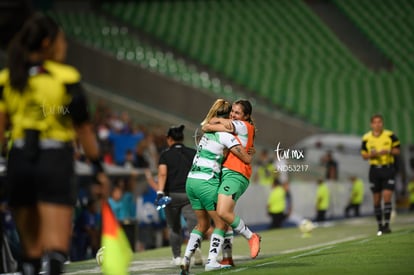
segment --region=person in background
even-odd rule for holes
[[[322,164],[324,164],[326,168],[326,172],[325,179],[328,180],[338,180],[338,164],[336,160],[334,158],[332,154],[332,151],[327,151],[325,156],[323,156],[321,160]]]
[[[166,229],[165,216],[164,209],[157,210],[154,201],[157,196],[156,192],[151,186],[147,185],[137,197],[136,209],[138,224],[137,240],[136,245],[136,251],[143,251],[149,249],[158,248],[164,245],[168,245],[168,233]]]
[[[271,191],[268,198],[267,207],[267,211],[272,220],[269,229],[273,229],[282,227],[282,224],[286,217],[287,198],[285,189],[278,179],[274,179]]]
[[[12,215],[8,207],[7,201],[5,199],[2,195],[2,187],[0,182],[0,274],[11,274],[17,271],[18,263],[21,257],[20,243],[15,224],[13,220]]]
[[[345,217],[350,217],[350,211],[352,211],[353,210],[355,218],[360,216],[360,207],[363,201],[364,195],[364,185],[362,179],[359,178],[355,176],[351,176],[350,179],[352,186],[351,193],[348,204],[345,208],[344,213],[345,211]]]
[[[321,179],[320,178],[317,182],[318,185],[317,190],[315,206],[316,212],[316,216],[315,221],[318,222],[322,222],[326,220],[326,213],[329,207],[330,199],[330,195],[328,187],[325,181]]]
[[[134,195],[130,184],[134,182],[127,178],[120,177],[115,179],[115,183],[112,188],[111,196],[108,200],[110,206],[114,214],[117,219],[123,226],[131,224],[132,220],[136,218],[136,208]]]
[[[285,190],[286,198],[285,196],[286,202],[285,215],[285,219],[287,219],[291,215],[293,208],[293,199],[292,194],[290,190],[290,186],[289,182],[285,181],[287,182],[283,183],[282,184]]]
[[[392,209],[392,198],[395,188],[395,177],[396,173],[395,160],[395,156],[400,155],[400,142],[397,136],[391,131],[384,128],[384,123],[382,115],[376,114],[371,117],[370,122],[371,131],[367,132],[362,138],[361,151],[361,155],[363,159],[368,161],[370,165],[369,174],[370,187],[373,197],[374,211],[378,227],[377,235],[380,236],[383,234],[391,233],[390,224]]]
[[[409,182],[407,186],[409,197],[409,209],[410,211],[414,211],[414,177],[413,177],[410,182]]]
[[[285,158],[278,159],[276,155],[273,162],[275,177],[276,179],[277,177],[281,184],[288,188],[289,182],[289,176],[288,171],[283,168],[288,166],[288,164]]]
[[[72,217],[76,199],[76,188],[74,178],[74,155],[73,142],[77,138],[82,147],[86,157],[90,160],[94,167],[93,171],[101,184],[101,193],[105,198],[108,194],[109,181],[103,172],[98,144],[89,115],[87,100],[80,82],[81,76],[75,68],[63,63],[66,55],[67,45],[64,32],[51,17],[35,12],[25,23],[12,40],[9,46],[6,68],[0,72],[0,145],[5,143],[5,131],[10,129],[12,146],[8,154],[7,171],[7,182],[9,190],[9,203],[18,231],[23,254],[18,270],[24,275],[33,275],[39,273],[44,258],[46,274],[61,274],[69,253],[72,228]]]
[[[137,145],[140,141],[144,139],[144,135],[139,129],[135,129],[131,132],[132,131],[122,131],[123,128],[118,128],[114,127],[116,128],[110,132],[107,138],[109,142],[111,142],[113,150],[115,164],[121,166],[124,164],[127,151],[130,150],[134,152]]]
[[[131,169],[138,168],[137,162],[135,158],[135,156],[133,150],[129,149],[126,152],[125,157],[124,164],[123,162],[123,167],[127,169]]]
[[[194,228],[197,223],[197,218],[192,208],[186,193],[186,184],[187,176],[191,168],[192,162],[197,150],[188,147],[183,144],[184,138],[184,125],[170,127],[166,135],[168,148],[160,154],[158,168],[158,181],[156,184],[150,173],[146,173],[147,179],[152,186],[157,186],[157,196],[156,203],[165,196],[170,196],[172,200],[164,209],[165,211],[167,225],[169,229],[170,236],[169,238],[173,256],[172,263],[177,266],[181,266],[181,247],[183,243],[181,217],[183,216],[187,224],[187,228]]]
[[[119,181],[117,181],[113,186],[111,191],[111,195],[108,200],[110,206],[117,220],[120,222],[127,218],[128,214],[128,210],[124,207],[122,198],[124,193],[124,188],[123,184]]]
[[[138,168],[148,168],[152,171],[156,171],[159,157],[158,150],[155,143],[155,136],[153,132],[148,131],[144,134],[144,138],[141,142],[140,141],[136,147],[135,153],[135,157],[136,163]]]
[[[269,189],[272,187],[274,180],[276,176],[276,172],[275,168],[273,164],[272,158],[270,158],[268,150],[264,149],[260,152],[260,154],[259,159],[257,163],[257,168],[255,174],[254,172],[253,182],[259,183],[263,186],[269,187]]]
[[[101,219],[100,214],[98,208],[98,204],[96,200],[92,199],[87,202],[87,206],[82,208],[81,212],[75,221],[73,230],[71,254],[70,261],[79,261],[89,259],[94,257],[100,247],[100,239]]]

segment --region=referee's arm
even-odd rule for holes
[[[367,145],[367,141],[365,140],[362,141],[361,150],[361,154],[364,160],[368,160],[372,158],[378,157],[378,153],[375,151],[368,152]]]
[[[104,172],[101,162],[100,148],[98,142],[88,110],[88,102],[84,92],[83,88],[79,82],[71,84],[66,84],[67,91],[72,97],[68,107],[70,116],[71,116],[78,139],[88,159],[91,161],[95,175],[94,176],[101,186],[101,191],[102,199],[107,200],[109,196],[111,184],[109,178]]]
[[[390,152],[390,154],[395,156],[400,154],[400,142],[398,138],[397,138],[395,134],[392,134],[391,136],[392,144],[392,148]]]
[[[79,82],[71,84],[66,84],[66,88],[68,92],[72,97],[68,107],[70,116],[71,116],[77,136],[84,150],[87,157],[92,160],[99,160],[100,156],[99,147],[95,134],[88,110],[88,102],[84,92],[83,88]]]

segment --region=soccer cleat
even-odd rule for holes
[[[181,264],[181,257],[176,257],[172,259],[171,264],[176,266],[180,266]]]
[[[189,273],[190,261],[188,257],[184,257],[182,260],[180,267],[181,269],[181,273],[179,274],[183,275],[187,275],[191,273]]]
[[[258,255],[260,251],[260,248],[261,236],[256,233],[253,233],[251,238],[248,241],[250,249],[250,254],[252,259],[255,259]]]
[[[223,265],[231,265],[233,268],[235,265],[232,258],[230,257],[228,258],[223,258],[219,263]]]
[[[217,262],[210,262],[205,265],[205,271],[209,271],[223,269],[227,269],[233,267],[230,265],[224,265]]]
[[[203,262],[201,250],[198,248],[197,248],[194,253],[194,265],[200,266],[203,265]]]
[[[390,228],[388,227],[390,226],[384,226],[382,229],[382,233],[384,234],[388,234],[392,232]]]

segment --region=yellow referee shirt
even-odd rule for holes
[[[379,152],[384,150],[391,151],[392,148],[400,147],[400,141],[392,131],[384,129],[379,136],[374,136],[371,130],[363,136],[362,140],[361,153],[363,152],[370,153],[374,151]],[[389,165],[394,163],[394,156],[390,154],[379,156],[378,157],[369,159],[370,165]]]
[[[5,69],[0,72],[0,111],[8,114],[12,125],[11,140],[23,139],[25,130],[27,129],[40,131],[40,139],[48,139],[65,142],[72,141],[76,135],[72,123],[80,123],[89,119],[87,108],[86,100],[80,85],[80,75],[76,69],[71,66],[51,61],[45,61],[44,63],[34,66],[29,69],[29,75],[27,87],[23,92],[16,91],[10,86],[8,69]]]

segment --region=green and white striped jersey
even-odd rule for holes
[[[234,127],[234,134],[239,138],[240,142],[243,147],[246,147],[248,139],[248,130],[246,126],[245,122],[238,120],[233,120],[232,123]]]
[[[229,149],[235,146],[240,144],[233,134],[228,133],[224,132],[213,132],[209,133],[204,133],[199,143],[196,154],[193,161],[192,167],[189,173],[188,177],[191,178],[208,180],[214,177],[218,179],[220,176],[220,174],[225,155],[224,154],[224,149],[227,148]]]

